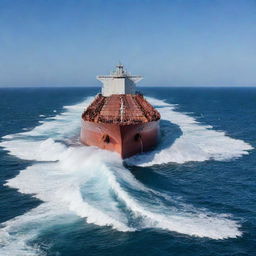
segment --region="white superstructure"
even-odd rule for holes
[[[113,94],[135,94],[136,90],[135,82],[136,83],[143,79],[141,76],[133,76],[128,74],[124,69],[123,65],[120,64],[116,66],[116,70],[109,75],[104,76],[104,75],[97,76],[97,79],[103,83],[102,91],[102,95],[105,96],[109,96]]]

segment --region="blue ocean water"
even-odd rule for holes
[[[95,88],[22,88],[18,89],[0,89],[0,205],[0,255],[67,255],[166,255],[229,256],[256,255],[256,155],[255,151],[256,143],[255,123],[256,119],[256,88],[140,88],[148,99],[162,114],[161,128],[161,140],[159,146],[153,151],[134,157],[123,162],[117,154],[90,147],[81,146],[78,139],[79,133],[81,112],[90,102],[99,89]]]

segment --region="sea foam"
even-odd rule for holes
[[[65,223],[72,222],[76,218],[84,218],[86,222],[101,226],[107,226],[121,232],[131,232],[148,228],[163,229],[188,235],[216,239],[234,238],[241,235],[240,224],[227,215],[212,213],[204,209],[198,209],[183,202],[183,207],[179,207],[180,202],[167,194],[149,188],[137,180],[124,166],[118,154],[106,151],[93,147],[87,147],[80,145],[68,145],[62,141],[77,135],[80,125],[80,116],[83,109],[91,102],[92,97],[83,102],[72,106],[65,107],[65,112],[52,118],[47,118],[39,125],[30,131],[6,136],[0,145],[11,154],[22,159],[37,161],[22,171],[15,177],[7,181],[6,185],[18,189],[20,193],[32,194],[43,202],[41,205],[22,215],[3,223],[0,232],[1,255],[37,255],[41,251],[35,246],[28,245],[28,241],[32,241],[44,230],[50,229],[64,219]],[[209,159],[226,160],[241,156],[251,149],[250,145],[240,140],[230,138],[223,132],[216,131],[197,122],[193,117],[176,111],[174,106],[159,100],[150,98],[151,103],[157,106],[163,119],[170,121],[180,127],[182,134],[173,144],[163,148],[161,144],[156,150],[129,159],[130,164],[148,165],[172,162],[181,163],[188,161],[204,161]]]
[[[241,140],[231,138],[224,133],[226,132],[213,130],[211,126],[201,124],[193,117],[183,113],[176,111],[176,105],[169,104],[163,101],[152,98],[148,98],[152,105],[156,106],[156,107],[161,114],[162,119],[169,121],[174,124],[178,125],[182,132],[181,136],[175,140],[175,142],[167,147],[163,147],[166,137],[162,138],[162,141],[155,150],[130,158],[127,162],[134,165],[147,166],[172,162],[180,164],[191,161],[205,161],[211,159],[222,161],[247,155],[249,150],[253,149],[251,145]]]

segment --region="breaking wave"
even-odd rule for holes
[[[144,153],[131,158],[127,162],[134,165],[147,166],[172,162],[180,164],[191,161],[204,161],[212,159],[221,161],[239,157],[248,154],[249,150],[253,149],[251,145],[241,140],[235,139],[225,135],[225,132],[212,130],[212,126],[201,124],[192,117],[186,114],[176,111],[175,110],[176,106],[172,104],[169,104],[163,101],[152,98],[148,98],[152,105],[156,106],[156,107],[161,114],[162,119],[167,120],[174,124],[178,125],[182,132],[182,135],[176,139],[174,143],[166,146],[171,135],[171,131],[169,127],[162,129],[162,141],[159,145],[158,148],[150,152]]]
[[[12,219],[2,224],[0,231],[0,255],[35,255],[40,254],[40,249],[30,244],[41,232],[48,229],[61,222],[68,223],[79,217],[84,218],[87,223],[91,223],[101,226],[108,226],[118,231],[130,232],[147,228],[158,228],[193,236],[217,239],[234,238],[242,234],[239,229],[240,225],[229,216],[220,214],[214,214],[205,210],[195,208],[163,193],[149,188],[140,182],[124,167],[119,155],[92,147],[80,146],[76,136],[80,127],[80,116],[83,109],[91,102],[92,98],[88,98],[84,102],[71,106],[64,107],[65,112],[52,118],[47,118],[39,125],[30,131],[6,136],[0,144],[13,155],[23,159],[36,161],[34,164],[21,171],[16,177],[7,181],[6,185],[18,189],[20,193],[32,194],[43,202],[40,206],[36,207],[25,214]],[[222,132],[215,131],[208,126],[201,125],[193,118],[187,115],[176,111],[174,106],[158,100],[150,98],[151,103],[157,107],[163,118],[179,126],[182,132],[181,136],[171,145],[165,145],[163,141],[155,151],[130,158],[129,163],[139,165],[151,165],[171,162],[182,163],[189,161],[204,161],[209,159],[226,160],[246,154],[252,147],[243,141],[230,138]],[[162,133],[169,133],[165,129]]]

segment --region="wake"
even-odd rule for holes
[[[219,161],[228,160],[248,154],[248,151],[252,149],[251,145],[241,140],[231,138],[221,131],[214,131],[210,125],[203,125],[198,122],[191,116],[175,111],[175,105],[169,104],[157,99],[149,98],[150,103],[155,106],[161,114],[161,118],[179,126],[183,135],[176,139],[174,143],[168,147],[164,147],[164,140],[166,140],[170,132],[166,130],[167,136],[163,138],[163,142],[159,145],[157,149],[148,153],[141,154],[129,159],[128,163],[143,166],[151,166],[156,164],[160,164],[172,162],[180,164],[191,161],[204,161],[212,159]]]
[[[18,189],[20,193],[31,194],[43,201],[41,205],[22,215],[3,223],[0,232],[0,249],[1,255],[35,255],[40,254],[40,249],[28,243],[34,240],[45,230],[50,229],[61,222],[70,224],[78,218],[84,218],[87,223],[92,223],[99,226],[107,226],[122,232],[131,232],[148,228],[163,229],[188,235],[216,239],[234,238],[242,235],[239,224],[226,215],[214,214],[202,209],[197,209],[190,205],[181,203],[165,194],[147,187],[140,182],[124,167],[119,155],[92,147],[81,146],[78,142],[75,146],[71,138],[78,133],[80,126],[80,116],[83,109],[91,102],[92,98],[88,98],[82,103],[65,107],[65,112],[52,118],[48,118],[31,131],[5,136],[0,144],[13,155],[22,159],[35,160],[34,164],[21,171],[16,177],[7,181],[6,185]],[[233,139],[227,136],[223,132],[215,131],[208,126],[202,125],[188,115],[175,111],[175,107],[162,101],[150,98],[151,103],[157,107],[163,119],[170,121],[180,127],[182,134],[172,145],[165,146],[163,141],[156,150],[130,158],[127,163],[132,164],[146,166],[171,162],[182,163],[189,161],[204,161],[209,159],[222,160],[228,160],[247,154],[252,147],[243,141]]]

